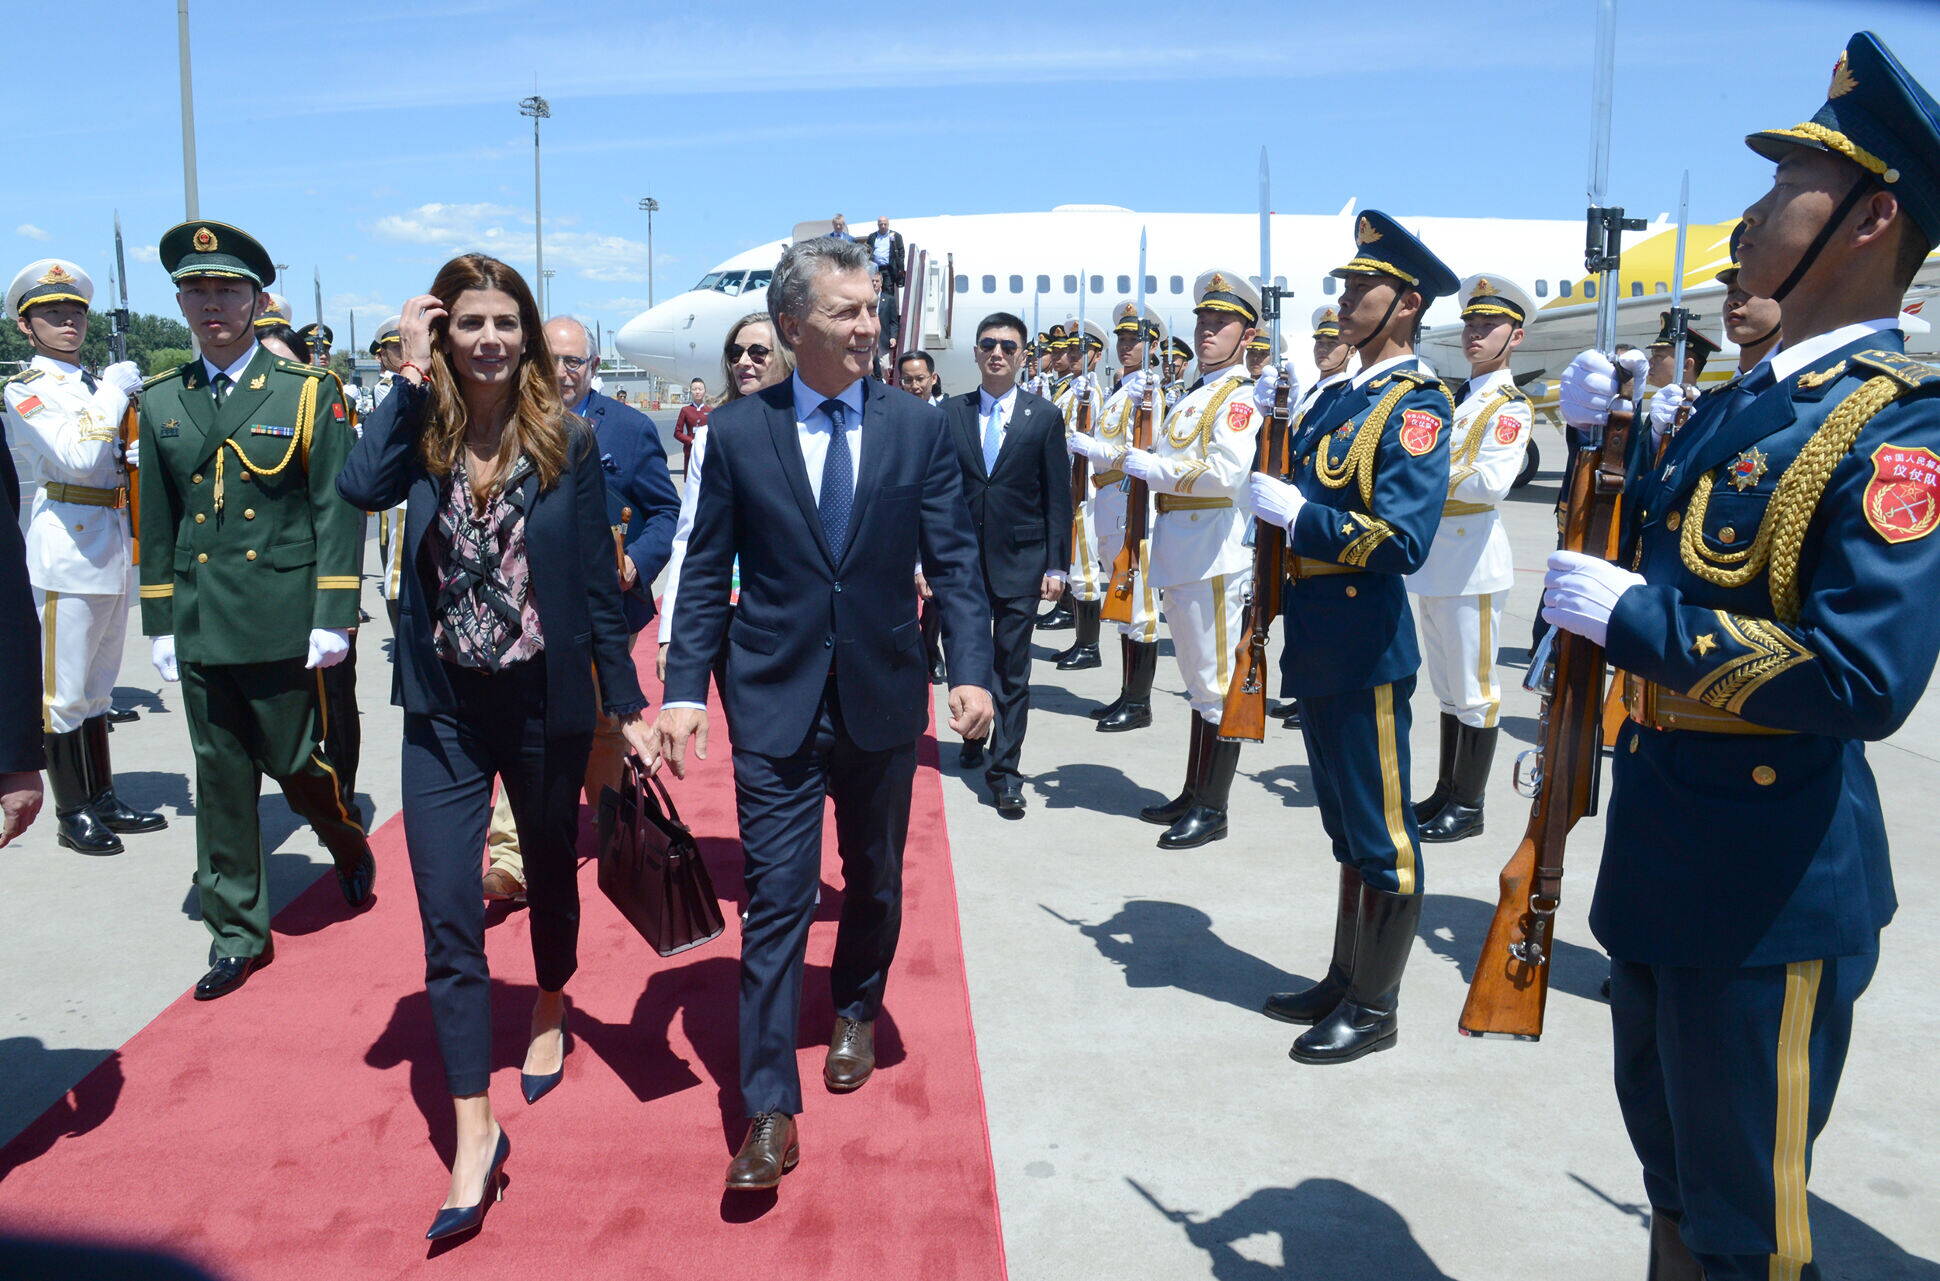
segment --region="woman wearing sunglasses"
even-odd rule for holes
[[[715,408],[781,382],[793,372],[793,362],[777,341],[769,315],[765,311],[746,314],[730,328],[724,344],[722,361],[726,387]],[[665,679],[667,647],[670,639],[680,571],[694,520],[706,447],[707,429],[704,423],[697,427],[683,476],[682,502],[671,555],[667,565],[658,624],[660,641],[655,665],[659,679]]]

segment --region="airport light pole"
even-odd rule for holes
[[[288,274],[290,270],[290,264],[286,263],[276,263],[275,267],[277,274],[277,282],[283,285],[286,292],[288,288]]]
[[[542,313],[549,316],[551,307],[550,296],[551,281],[556,274],[554,269],[544,269],[541,273],[540,309]]]
[[[189,36],[188,0],[177,0],[181,130],[184,178],[185,218],[190,221],[199,218],[199,198],[193,108],[192,75]]]
[[[638,204],[638,208],[647,214],[648,301],[650,310],[654,304],[653,263],[653,214],[660,209],[660,204],[656,199],[649,196],[641,199]]]
[[[543,284],[544,278],[541,197],[540,138],[540,121],[551,116],[548,100],[536,94],[520,100],[520,113],[533,119],[534,139],[534,198],[535,220],[535,278],[541,282],[541,310],[544,311]]]

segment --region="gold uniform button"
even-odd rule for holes
[[[246,471],[240,474],[240,483],[250,483],[252,477],[251,473]]]
[[[197,557],[197,563],[206,563],[208,559],[208,555],[205,553],[200,553]]]
[[[245,559],[249,561],[253,561],[257,559],[257,552],[252,549],[247,551],[246,550]]]
[[[192,483],[197,484],[202,483],[203,477],[199,472],[192,475]]]
[[[1356,597],[1358,593],[1357,587],[1350,585],[1345,588],[1345,595],[1350,598]]]
[[[195,516],[195,523],[202,524],[206,522],[206,514],[202,513],[197,513]]]
[[[1752,778],[1755,783],[1761,786],[1770,786],[1776,782],[1777,776],[1775,769],[1766,765],[1758,765],[1752,771]]]
[[[245,520],[253,520],[257,516],[252,507],[248,509],[245,509],[244,516]]]
[[[1633,754],[1638,750],[1639,737],[1633,733],[1630,739],[1627,750]]]
[[[1720,541],[1728,544],[1734,542],[1736,537],[1736,532],[1734,527],[1726,526],[1720,530],[1718,536]]]
[[[1681,512],[1674,511],[1665,518],[1665,525],[1666,529],[1672,532],[1676,532],[1681,526]]]

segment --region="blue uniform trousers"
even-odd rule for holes
[[[1416,678],[1412,674],[1395,682],[1339,694],[1303,696],[1300,700],[1301,726],[1320,815],[1337,861],[1354,866],[1370,888],[1406,895],[1420,894],[1423,882],[1418,825],[1408,799],[1410,704]]]
[[[1828,1118],[1848,1048],[1854,1003],[1873,976],[1875,953],[1758,967],[1684,967],[1613,961],[1611,983],[1616,1088],[1652,1207],[1680,1216],[1683,1239],[1712,1281],[1815,1278],[1805,1192],[1812,1144]]]
[[[792,755],[780,757],[735,749],[733,759],[748,901],[743,933],[739,1018],[741,1087],[746,1115],[777,1111],[798,1115],[803,1108],[796,1053],[805,950],[820,883],[824,798],[832,798],[844,881],[844,898],[830,978],[835,1015],[867,1021],[877,1016],[900,931],[902,864],[915,766],[915,743],[871,753],[849,739],[832,676],[805,741]]]

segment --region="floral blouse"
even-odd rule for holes
[[[443,660],[462,666],[495,673],[542,652],[544,645],[537,608],[532,595],[526,551],[523,479],[533,472],[532,464],[521,454],[480,515],[462,455],[453,468],[444,502],[428,539],[436,595],[433,610],[435,650]]]

